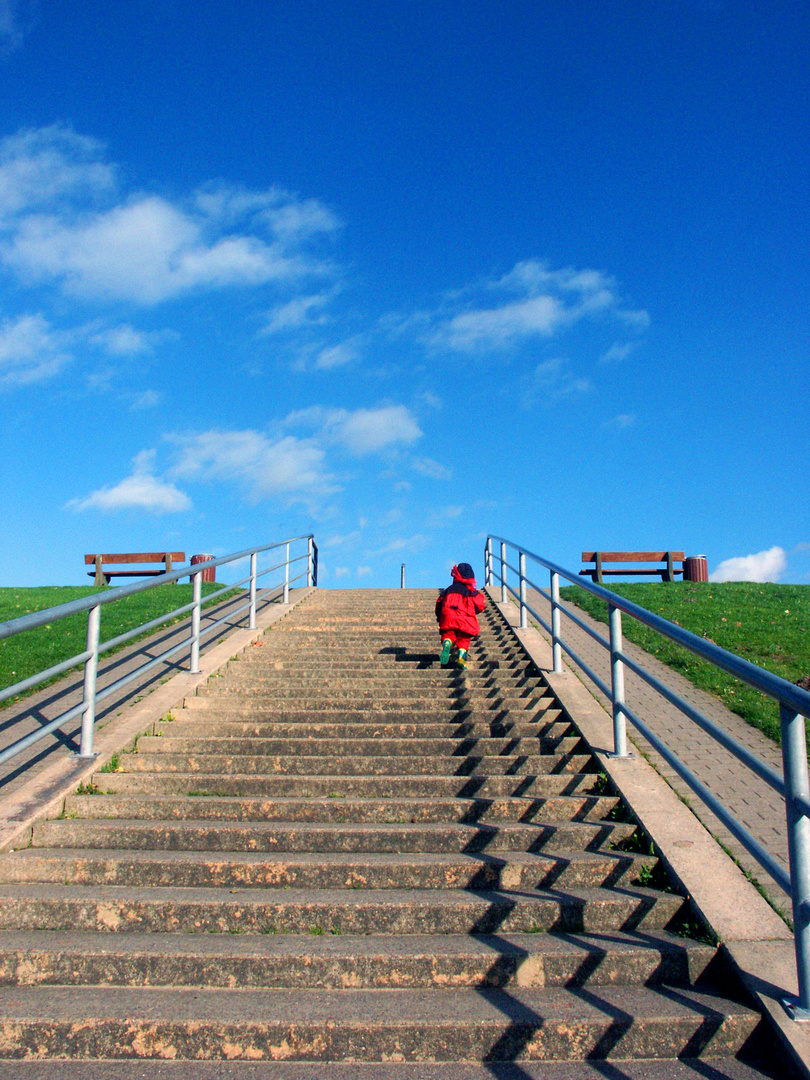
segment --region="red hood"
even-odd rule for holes
[[[458,570],[457,566],[452,566],[451,575],[454,581],[462,583],[471,589],[476,591],[476,582],[474,577],[468,578],[462,577]]]

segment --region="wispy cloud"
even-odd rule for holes
[[[116,326],[99,330],[90,334],[89,339],[91,343],[101,348],[110,355],[123,357],[152,352],[152,346],[149,335],[126,324]]]
[[[327,207],[278,188],[250,192],[222,185],[174,202],[161,195],[123,190],[99,143],[62,127],[50,127],[22,133],[0,142],[0,262],[30,282],[55,281],[69,294],[104,300],[124,299],[142,305],[156,304],[193,290],[253,286],[270,283],[287,285],[331,272],[329,264],[317,258],[310,249],[311,242],[336,231],[340,223]]]
[[[730,558],[721,562],[709,576],[709,581],[717,583],[731,581],[764,582],[777,582],[787,568],[787,560],[785,550],[777,545],[769,549],[746,556]]]
[[[130,403],[130,408],[134,411],[140,411],[156,407],[160,403],[161,397],[160,392],[151,389],[132,395]]]
[[[628,413],[623,413],[615,416],[606,422],[605,426],[617,430],[624,430],[635,425],[636,421],[636,415]]]
[[[609,317],[638,328],[649,322],[646,312],[627,309],[622,304],[615,280],[599,271],[568,268],[552,271],[543,262],[528,260],[517,264],[508,274],[451,297],[447,306],[462,309],[452,313],[443,313],[436,317],[426,339],[430,345],[470,353],[481,350],[504,349],[533,337],[548,338],[586,318]]]
[[[0,0],[0,50],[9,52],[19,48],[22,44],[26,35],[33,26],[35,14],[35,7],[31,0]]]
[[[71,355],[64,336],[53,329],[41,313],[24,315],[0,324],[0,386],[24,385],[43,381],[53,376],[70,361]]]
[[[111,512],[126,510],[139,510],[155,514],[174,513],[190,510],[192,505],[188,496],[171,483],[154,476],[155,450],[142,451],[134,460],[132,474],[113,487],[102,487],[81,500],[71,500],[65,507],[76,511],[97,510]]]
[[[303,296],[294,298],[268,312],[266,324],[259,333],[263,336],[299,331],[303,328],[321,325],[328,322],[328,316],[322,311],[332,298],[333,292],[328,292]]]
[[[428,457],[415,458],[411,463],[411,467],[417,472],[432,479],[443,481],[449,481],[452,477],[452,470],[447,466]]]

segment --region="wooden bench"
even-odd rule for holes
[[[162,553],[134,553],[88,554],[84,557],[85,565],[94,565],[94,571],[89,571],[87,575],[95,578],[94,584],[98,586],[109,584],[112,577],[133,576],[155,576],[170,572],[174,563],[182,564],[185,560],[185,552],[164,552]],[[105,564],[119,565],[121,564],[134,565],[147,563],[164,563],[163,569],[143,569],[109,570],[105,568]]]
[[[582,562],[595,564],[594,568],[587,568],[580,571],[580,575],[590,576],[594,582],[602,584],[604,575],[622,575],[626,576],[643,575],[660,575],[662,581],[675,581],[675,574],[683,574],[683,561],[686,553],[679,551],[645,551],[627,552],[605,551],[582,552]],[[656,568],[636,567],[621,569],[604,569],[604,563],[654,563],[665,564]],[[682,562],[680,569],[673,566],[676,561]]]

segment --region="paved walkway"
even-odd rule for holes
[[[723,803],[762,845],[787,869],[788,858],[784,799],[632,672],[625,669],[625,695],[627,703]],[[723,705],[718,699],[705,692],[637,646],[625,641],[625,652],[766,763],[782,772],[781,750],[774,743]],[[777,908],[790,915],[790,898],[727,830],[644,738],[628,724],[628,736],[688,805],[707,828],[762,887]],[[562,634],[572,649],[609,685],[610,681],[609,652],[563,615]],[[597,698],[610,709],[609,702],[582,670],[564,654],[564,666],[578,675]],[[581,609],[563,604],[604,637],[608,634],[607,626],[593,619]],[[550,603],[533,591],[527,601],[550,623]]]

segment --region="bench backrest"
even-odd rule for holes
[[[185,560],[185,552],[152,552],[150,553],[131,553],[85,554],[85,565],[95,564],[97,560],[104,564],[130,564],[164,562],[168,558],[173,563],[178,562],[182,564]]]
[[[582,556],[582,562],[596,562],[598,553],[601,557],[601,562],[662,562],[671,557],[673,561],[683,561],[685,553],[681,551],[648,551],[626,552],[604,551],[599,552],[593,551],[583,551]]]

